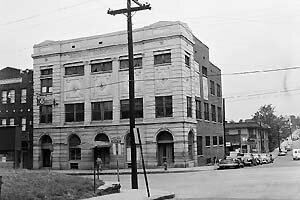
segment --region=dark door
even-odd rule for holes
[[[158,146],[158,164],[159,166],[163,165],[164,161],[166,160],[168,165],[173,163],[174,161],[174,148],[173,143],[159,143]]]
[[[110,148],[108,147],[105,147],[101,148],[96,148],[95,151],[95,161],[99,155],[103,163],[103,167],[109,167],[110,161]]]
[[[50,163],[51,153],[50,149],[42,149],[43,159],[43,167],[50,167]]]

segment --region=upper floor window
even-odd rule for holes
[[[162,117],[171,117],[173,116],[172,101],[172,96],[161,96],[159,97],[155,97],[156,116],[157,118]]]
[[[120,101],[121,109],[121,119],[126,119],[130,118],[130,108],[129,101],[127,98],[126,100],[122,100]],[[143,118],[143,98],[136,98],[135,101],[135,118]]]
[[[93,63],[91,65],[91,71],[92,73],[99,72],[107,72],[112,71],[112,61],[105,61],[107,62]]]
[[[224,136],[219,136],[219,145],[223,145],[224,144],[223,137]]]
[[[41,72],[41,76],[49,76],[53,74],[53,69],[51,68],[47,68],[49,69],[42,69]]]
[[[129,60],[127,59],[121,59],[120,62],[120,69],[128,69],[129,67]],[[142,66],[142,57],[138,57],[140,58],[134,58],[133,63],[134,68],[137,68]]]
[[[8,98],[10,99],[10,103],[15,103],[15,90],[10,90],[8,94]]]
[[[22,131],[26,131],[26,118],[22,118],[21,121],[22,124],[21,129]]]
[[[27,90],[25,89],[21,89],[21,103],[26,103],[27,97]]]
[[[204,118],[205,120],[209,120],[209,104],[208,103],[204,103]]]
[[[218,145],[217,138],[218,140],[217,136],[213,136],[213,144],[214,146]]]
[[[84,65],[78,65],[80,66],[75,66],[65,67],[65,75],[84,75]]]
[[[10,118],[9,121],[9,125],[15,125],[15,121],[14,118]]]
[[[202,136],[197,136],[197,155],[203,155],[203,140]]]
[[[205,136],[205,146],[208,147],[211,145],[210,138],[210,136]]]
[[[52,123],[52,105],[43,105],[41,106],[40,107],[40,123]]]
[[[202,119],[201,104],[201,102],[197,97],[195,101],[196,105],[196,119]]]
[[[169,52],[167,53],[162,53],[154,55],[154,65],[165,64],[170,64],[171,62],[171,53]]]
[[[202,67],[202,75],[205,77],[207,77],[207,68],[203,66]]]
[[[214,81],[210,80],[210,94],[215,95],[215,85]]]
[[[107,101],[103,102],[93,102],[92,105],[92,120],[112,120],[113,118],[113,102],[111,101]]]
[[[217,84],[217,97],[221,97],[221,88],[220,84]]]
[[[212,121],[216,122],[216,106],[215,105],[211,105]]]
[[[185,55],[185,65],[189,67],[190,67],[190,56],[189,55]]]
[[[2,105],[3,104],[7,104],[7,91],[2,91],[1,98]]]
[[[192,98],[191,97],[187,97],[187,117],[192,117]]]
[[[222,115],[222,108],[221,107],[217,107],[217,108],[218,122],[222,123],[223,122]]]
[[[75,104],[65,104],[65,121],[68,122],[75,122],[84,121],[84,103],[77,103]]]
[[[7,125],[7,120],[5,119],[1,119],[1,125],[3,126]]]
[[[44,93],[52,93],[53,88],[52,85],[52,78],[48,78],[44,79],[41,79],[41,92]]]

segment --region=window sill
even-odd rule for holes
[[[212,146],[205,146],[206,148],[210,148]]]
[[[54,93],[52,92],[41,92],[40,95],[43,96],[52,95]]]
[[[113,119],[109,119],[105,120],[93,120],[92,119],[91,124],[100,123],[112,123],[113,121]]]
[[[84,123],[84,121],[77,122],[75,121],[73,122],[66,122],[63,124],[68,125],[83,125]]]
[[[213,145],[213,147],[218,147],[218,145]]]
[[[70,75],[66,75],[62,76],[65,78],[74,77],[80,76],[84,76],[84,74],[74,74]]]
[[[163,63],[161,64],[154,64],[154,68],[155,67],[163,66],[170,65],[173,63]]]
[[[130,69],[128,68],[122,68],[124,69],[119,69],[119,71],[128,71]],[[141,66],[137,66],[139,67],[134,67],[134,69],[142,69],[144,67]]]
[[[108,70],[110,71],[103,71],[95,72],[91,72],[90,75],[104,74],[108,73],[112,73],[112,70]]]

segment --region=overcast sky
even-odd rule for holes
[[[286,68],[300,67],[300,1],[296,0],[182,0],[148,0],[153,10],[141,11],[135,14],[133,18],[133,28],[139,28],[160,21],[181,21],[187,23],[196,37],[208,46],[210,50],[210,61],[222,69],[223,96],[226,100],[226,120],[236,120],[250,118],[253,113],[257,111],[259,107],[265,104],[274,104],[278,115],[300,115],[300,106],[298,105],[300,96],[300,69],[281,70],[274,72],[237,75],[229,75],[236,72],[257,71]],[[62,40],[107,33],[126,29],[126,19],[125,15],[112,16],[107,14],[108,8],[117,9],[126,7],[126,0],[29,0],[25,1],[15,0],[0,0],[1,4],[0,11],[0,69],[8,66],[25,69],[32,68],[32,57],[33,45],[46,40]]]

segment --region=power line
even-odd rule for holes
[[[58,12],[70,9],[76,7],[78,7],[85,4],[89,3],[93,1],[96,1],[94,0],[89,0],[79,3],[68,6],[63,7],[49,11],[49,12],[37,14],[30,16],[22,18],[15,20],[14,20],[0,24],[0,26],[2,26],[14,24],[29,20],[40,17],[46,15],[52,14]]]

